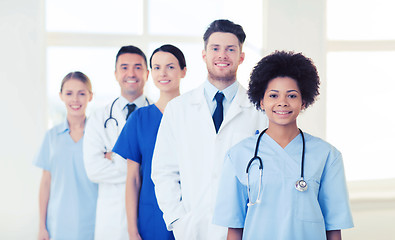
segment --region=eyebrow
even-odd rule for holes
[[[77,93],[82,92],[88,91],[85,89],[81,90],[78,90],[76,91]],[[66,89],[65,88],[65,92],[74,92],[74,90]]]
[[[165,65],[167,66],[176,64],[174,63],[169,63],[167,64]],[[161,64],[155,64],[155,63],[152,65],[158,65],[159,66]]]
[[[122,67],[123,66],[128,66],[131,64],[125,63],[119,65]],[[141,66],[144,64],[138,63],[134,64],[132,65],[134,66]]]
[[[222,45],[219,44],[210,44],[209,47],[218,47]],[[227,48],[232,47],[238,47],[238,45],[226,45]]]
[[[288,90],[287,93],[291,92],[295,92],[299,93],[299,91],[295,90]],[[271,90],[268,91],[271,91],[279,93],[279,90],[273,90],[275,89]]]

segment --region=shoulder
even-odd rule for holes
[[[228,156],[232,158],[233,159],[242,158],[252,158],[253,156],[253,154],[259,134],[258,134],[251,136],[244,139],[239,142],[229,149],[228,154]]]
[[[236,102],[243,108],[247,109],[253,112],[260,112],[262,111],[258,111],[255,107],[250,101],[248,97],[247,90],[239,83],[238,89],[234,100]]]
[[[141,115],[148,114],[154,110],[155,106],[156,105],[152,104],[150,105],[138,108],[137,110],[132,113],[134,114]]]
[[[185,106],[194,103],[200,102],[203,100],[205,100],[204,95],[204,89],[202,84],[201,86],[191,90],[178,96],[170,101],[168,105],[173,106]]]
[[[247,95],[247,91],[246,88],[244,88],[239,82],[238,87],[238,91],[239,93]]]
[[[335,147],[326,141],[318,137],[311,135],[307,133],[304,133],[304,135],[306,143],[306,148],[313,149],[314,149],[314,151],[318,153],[327,155],[327,157],[337,158],[341,156],[341,152]]]
[[[65,121],[63,122],[58,124],[54,126],[48,130],[47,130],[45,134],[44,141],[45,142],[49,143],[57,139],[62,133],[66,132],[67,121],[66,123]]]
[[[104,122],[104,119],[107,119],[108,116],[111,108],[113,106],[113,112],[117,110],[116,104],[113,105],[113,102],[111,102],[106,105],[97,107],[98,108],[93,109],[92,113],[89,115],[88,119],[88,123],[92,122]]]
[[[250,160],[254,157],[254,153],[257,139],[259,135],[258,134],[246,138],[235,145],[229,149],[226,155],[225,161],[224,165],[225,163],[235,174],[238,178],[241,183],[243,183],[244,182],[243,177],[245,174],[245,168]]]
[[[161,115],[161,113],[159,109],[153,104],[146,106],[138,108],[138,109],[133,112],[131,118],[138,119],[153,118],[157,115]]]
[[[49,135],[58,135],[62,133],[66,130],[67,126],[67,120],[66,120],[62,122],[58,124],[57,124],[47,131]]]

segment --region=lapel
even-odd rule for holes
[[[204,115],[202,116],[208,115],[211,119],[209,108],[208,108],[204,93],[204,83],[197,88],[191,92],[190,103],[191,107],[197,111],[195,112],[199,115]]]
[[[249,100],[247,96],[246,90],[239,84],[237,92],[227,112],[219,130],[219,132],[228,124],[230,124],[232,120],[246,109],[253,107]],[[197,115],[202,116],[198,118],[203,118],[205,122],[209,123],[209,125],[215,135],[215,129],[211,114],[207,104],[206,99],[204,95],[204,83],[202,85],[192,92],[191,91],[191,96],[190,101],[191,107],[195,108]]]
[[[240,83],[236,94],[234,99],[229,108],[221,125],[220,130],[230,123],[234,118],[245,110],[252,106],[248,99],[246,91],[246,90],[242,87]]]

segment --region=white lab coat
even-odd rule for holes
[[[201,240],[226,239],[227,229],[211,223],[216,198],[218,182],[222,169],[223,160],[228,149],[243,139],[267,127],[267,117],[262,111],[258,111],[249,101],[245,90],[240,84],[235,97],[226,114],[217,135],[204,94],[204,84],[198,88],[172,100],[167,106],[159,129],[152,164],[152,177],[159,206],[164,214],[164,219],[169,230],[173,230],[176,239]]]
[[[125,202],[125,185],[127,170],[127,161],[117,154],[112,162],[104,157],[104,152],[110,152],[115,144],[122,129],[126,122],[125,115],[122,111],[124,105],[120,98],[115,102],[112,112],[112,116],[119,122],[117,127],[114,120],[107,121],[107,129],[104,128],[104,123],[108,118],[110,113],[111,103],[105,107],[94,112],[88,120],[85,130],[83,149],[85,167],[89,179],[93,182],[98,183],[99,187],[96,216],[95,235],[95,240],[122,240],[129,239],[128,235]],[[146,98],[142,96],[144,105],[147,105]]]

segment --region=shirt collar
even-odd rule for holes
[[[69,132],[70,130],[69,125],[67,119],[66,119],[60,124],[59,125],[57,130],[58,134],[63,134],[61,133]]]
[[[62,134],[68,132],[66,133],[70,132],[70,129],[67,118],[63,121],[63,122],[59,124],[57,128],[57,132],[58,134]],[[86,125],[87,118],[85,118],[85,122],[84,129]]]
[[[146,105],[146,97],[143,95],[141,95],[141,96],[134,100],[132,103],[136,104],[137,108],[135,109],[142,107]],[[120,96],[119,99],[119,103],[122,108],[123,109],[127,108],[127,105],[132,102],[130,102],[125,98],[122,96]]]
[[[238,81],[236,81],[232,84],[223,90],[222,91],[218,90],[213,84],[211,84],[208,80],[205,82],[204,89],[208,97],[211,101],[215,101],[214,96],[215,98],[215,94],[219,91],[223,93],[227,101],[231,102],[235,96],[237,92],[239,84]]]

